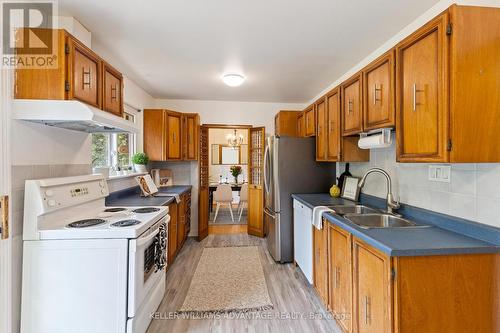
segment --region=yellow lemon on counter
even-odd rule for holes
[[[331,196],[336,198],[340,196],[341,192],[340,188],[336,185],[334,185],[330,188],[330,192],[329,190]]]

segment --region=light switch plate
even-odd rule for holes
[[[428,178],[430,181],[441,182],[445,182],[450,183],[451,181],[451,166],[449,165],[429,165],[429,169]]]

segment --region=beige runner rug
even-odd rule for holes
[[[179,313],[190,313],[198,315],[202,314],[257,311],[271,309],[272,303],[269,295],[259,254],[258,246],[226,247],[204,248],[186,297]]]

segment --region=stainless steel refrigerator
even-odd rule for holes
[[[291,195],[302,193],[327,193],[330,187],[335,183],[335,163],[315,162],[315,138],[304,138],[271,136],[266,139],[264,159],[264,184],[265,204],[264,208],[268,250],[273,258],[278,262],[284,263],[293,261],[293,207]]]

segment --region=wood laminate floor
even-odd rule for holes
[[[291,264],[276,264],[267,252],[265,240],[244,234],[211,234],[203,242],[197,242],[194,238],[189,238],[167,273],[167,286],[165,296],[146,333],[218,332],[246,332],[265,333],[298,332],[302,333],[315,332],[342,332],[321,302],[313,287],[309,284],[300,270]],[[274,306],[272,310],[249,314],[242,318],[218,318],[196,319],[175,318],[175,313],[181,306],[187,293],[192,278],[204,247],[221,246],[244,246],[255,245],[260,247],[260,255],[270,296]],[[241,281],[241,287],[245,288],[245,281]]]

